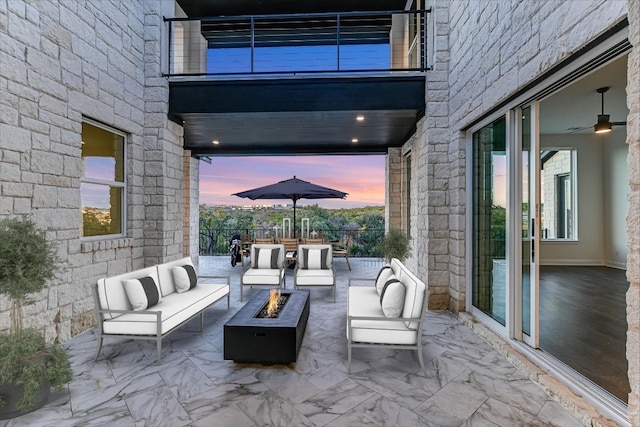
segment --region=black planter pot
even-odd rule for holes
[[[23,392],[22,387],[14,384],[0,384],[0,395],[6,403],[0,408],[0,419],[5,419],[14,418],[34,411],[42,407],[47,401],[49,397],[51,388],[51,384],[47,381],[41,385],[40,388],[36,394],[33,407],[25,411],[18,410],[17,405],[22,396]]]

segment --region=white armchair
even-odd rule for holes
[[[294,288],[307,287],[329,287],[333,289],[333,298],[335,303],[336,297],[336,283],[335,270],[333,263],[332,246],[329,244],[303,244],[298,246],[297,257],[297,263],[294,275]]]
[[[286,287],[285,274],[285,249],[283,244],[252,244],[250,251],[250,262],[247,269],[242,273],[240,290],[241,294],[241,302],[243,299],[243,290],[244,286],[251,286]]]

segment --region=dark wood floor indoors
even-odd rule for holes
[[[629,287],[624,270],[605,267],[562,266],[542,266],[540,273],[540,347],[627,404],[630,387],[627,373],[626,346],[626,336],[627,328],[625,295]]]

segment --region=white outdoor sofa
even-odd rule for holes
[[[200,313],[201,332],[204,326],[204,310],[226,296],[227,300],[227,311],[229,307],[230,276],[197,276],[190,289],[179,292],[176,289],[176,282],[174,278],[174,268],[189,265],[193,267],[191,258],[187,257],[179,260],[141,269],[131,272],[98,280],[94,290],[98,328],[98,341],[95,357],[97,361],[104,338],[117,338],[155,340],[157,344],[157,362],[161,357],[161,343],[163,338]],[[124,282],[134,279],[143,279],[150,283],[147,278],[153,278],[161,299],[156,305],[143,309],[134,310]],[[216,283],[203,283],[212,281]]]
[[[421,368],[424,370],[421,339],[424,318],[427,306],[428,296],[428,291],[425,284],[406,268],[399,260],[394,258],[389,265],[384,267],[375,279],[349,278],[348,299],[347,334],[348,352],[348,366],[350,372],[352,348],[357,347],[379,347],[401,349],[416,350]],[[382,299],[381,292],[389,282],[386,296]],[[368,282],[368,286],[354,285],[354,282]]]

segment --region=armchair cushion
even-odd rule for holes
[[[138,279],[125,279],[123,284],[130,303],[134,311],[142,311],[159,303],[161,299],[160,289],[153,278],[149,276]]]
[[[193,289],[196,285],[198,280],[197,275],[193,266],[189,264],[186,264],[181,266],[177,266],[173,268],[173,273],[176,290],[179,294],[180,293]]]
[[[280,254],[280,248],[264,248],[256,247],[254,251],[254,258],[252,264],[254,268],[263,269],[278,269],[279,267],[278,262]]]
[[[307,248],[303,247],[302,252],[299,257],[300,268],[309,270],[330,269],[331,264],[331,260],[328,258],[329,250],[328,248],[323,249]]]

